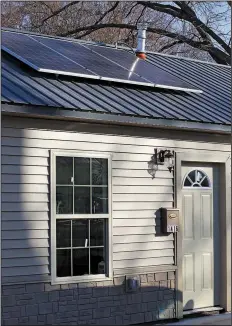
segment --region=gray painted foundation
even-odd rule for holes
[[[113,281],[58,285],[52,285],[49,283],[25,284],[15,285],[3,285],[2,290],[2,325],[66,325],[88,324],[125,325],[155,321],[163,319],[175,318],[175,276],[174,272],[165,272],[160,273],[152,273],[134,276],[138,281],[138,288],[132,291],[127,286],[126,277],[115,277]]]

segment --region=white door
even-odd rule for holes
[[[214,271],[214,245],[213,190],[213,167],[207,166],[182,166],[182,207],[183,229],[183,306],[185,310],[215,306]]]

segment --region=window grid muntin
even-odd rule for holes
[[[75,195],[74,182],[75,184],[74,180],[75,176],[74,175],[74,157],[72,158],[73,164],[73,171],[72,182],[72,186],[71,184],[73,191],[73,209],[72,214],[74,214],[75,210]],[[72,226],[72,223],[71,224]],[[72,236],[72,233],[71,234]]]
[[[77,155],[69,155],[61,154],[55,156],[55,160],[57,163],[57,158],[62,157],[72,157],[73,170],[73,174],[72,178],[73,178],[72,184],[56,184],[57,177],[55,177],[55,182],[56,190],[57,192],[57,187],[72,187],[73,193],[73,210],[72,215],[85,215],[87,219],[89,214],[90,215],[94,215],[94,216],[98,214],[102,216],[103,215],[109,215],[109,208],[110,210],[109,200],[109,158],[107,157],[95,155],[91,156],[85,155],[86,154],[75,156]],[[75,174],[74,176],[75,168],[75,159],[76,157],[83,158],[89,158],[90,185],[75,185]],[[90,188],[90,213],[84,214],[86,213],[75,213],[75,187],[86,187]],[[107,185],[93,185],[92,180],[92,159],[103,159],[107,160]],[[106,188],[108,188],[107,196],[108,194],[107,203],[107,207],[108,213],[93,213],[92,211],[93,191],[93,187]],[[71,213],[60,213],[62,214],[57,213],[57,201],[56,204],[56,216],[59,215],[71,215]],[[56,174],[57,170],[56,172],[55,170],[55,176]]]
[[[203,171],[199,169],[195,169],[190,171],[185,176],[183,182],[183,188],[195,189],[197,188],[204,189],[208,189],[212,188],[212,185],[210,180],[207,174]],[[197,173],[199,172],[203,174],[203,175],[202,179],[199,181],[197,181]],[[208,186],[201,186],[201,183],[206,179],[208,183]],[[193,182],[189,175],[193,172],[195,172],[194,174],[195,178]],[[191,186],[185,186],[186,179],[187,181],[188,179],[191,184]],[[196,184],[199,186],[194,186]]]
[[[70,223],[71,221],[71,226],[70,230],[71,234],[70,237],[71,235],[71,276],[73,276],[73,245],[72,247],[73,241],[73,236],[72,238],[73,232],[72,233],[73,229],[73,224],[71,219]]]
[[[57,250],[72,249],[86,249],[86,247],[82,246],[78,247],[74,246],[75,247],[61,247],[57,248]],[[100,246],[90,246],[91,250],[92,248],[95,249],[100,248],[104,248],[104,245]]]
[[[81,215],[75,214],[71,215],[73,214],[58,214],[56,217],[56,219],[64,219],[62,220],[67,219],[96,219],[98,215],[98,214],[88,214],[84,215],[86,214]],[[99,214],[99,220],[100,219],[107,219],[111,216],[108,214]]]
[[[91,264],[90,251],[90,243],[91,245],[90,236],[90,218],[88,221],[88,249],[89,257],[88,255],[89,259],[89,267],[88,265],[89,269],[89,276],[91,273],[90,274],[91,270],[90,262]]]
[[[103,187],[107,188],[109,186],[105,185],[74,185],[76,184],[72,185],[73,184],[69,185],[61,184],[56,184],[56,186],[63,187],[61,186],[70,187],[74,187],[72,186],[77,187],[96,187],[103,188]]]
[[[89,164],[90,181],[90,185],[75,185],[75,155],[72,158],[73,169],[72,184],[68,184],[56,185],[56,190],[58,186],[63,187],[72,187],[73,191],[73,203],[72,207],[73,213],[71,214],[56,214],[56,219],[64,219],[70,220],[71,224],[70,233],[71,231],[71,247],[56,248],[56,255],[59,250],[70,250],[71,256],[71,277],[73,277],[73,268],[74,270],[73,261],[73,250],[77,249],[86,249],[86,247],[72,247],[73,239],[72,235],[73,227],[73,220],[76,219],[88,220],[88,246],[87,244],[89,258],[88,261],[89,265],[88,268],[90,276],[95,274],[91,274],[91,249],[103,249],[103,253],[105,265],[105,275],[106,273],[106,231],[106,220],[109,216],[109,159],[107,157],[107,185],[93,185],[92,178],[92,157],[90,157]],[[108,215],[103,217],[103,239],[104,243],[103,246],[91,246],[90,236],[91,232],[91,226],[90,219],[96,219],[98,214],[93,213],[92,208],[93,200],[92,195],[93,197],[93,187],[100,188],[108,188],[108,200],[107,204],[108,208],[108,213],[103,215]],[[90,188],[90,214],[86,214],[82,213],[81,216],[75,213],[75,187],[84,187]],[[59,156],[58,155],[55,157],[65,157],[65,155]],[[99,212],[100,218],[102,218],[102,214]],[[85,155],[79,157],[85,158]],[[67,215],[72,216],[72,218],[68,217]],[[65,216],[63,218],[59,215]],[[56,271],[57,267],[56,265]],[[56,274],[57,275],[57,270]]]
[[[85,282],[97,280],[105,280],[113,277],[112,244],[112,223],[111,219],[112,211],[112,165],[112,155],[107,153],[108,154],[100,154],[93,151],[89,153],[85,152],[79,152],[75,150],[51,150],[51,188],[52,186],[50,200],[51,198],[51,203],[52,223],[53,227],[51,227],[51,256],[52,264],[51,268],[52,276],[52,284],[58,284],[83,281]],[[107,160],[107,165],[108,175],[107,179],[108,185],[93,185],[96,187],[108,187],[108,213],[100,214],[99,218],[107,221],[105,225],[105,253],[105,274],[86,275],[78,276],[69,277],[71,276],[57,277],[56,274],[57,267],[56,246],[56,220],[69,219],[88,219],[97,218],[97,213],[96,215],[92,214],[57,214],[56,211],[56,158],[61,156],[68,157],[78,157],[99,158]],[[61,187],[64,185],[60,185]],[[67,187],[70,185],[66,185]]]
[[[92,212],[92,199],[93,201],[92,196],[92,192],[93,194],[92,187],[92,158],[90,158],[90,186],[91,184],[90,191],[90,214],[94,214]]]
[[[73,275],[73,250],[86,249],[88,249],[89,259],[89,264],[88,268],[89,272],[88,276],[101,275],[103,274],[91,274],[91,257],[90,255],[91,249],[102,249],[103,247],[103,254],[105,265],[105,276],[107,272],[106,261],[106,238],[107,222],[104,218],[103,223],[103,245],[95,246],[91,246],[91,238],[90,240],[91,230],[90,232],[91,222],[90,224],[91,219],[85,219],[88,220],[88,245],[85,247],[74,247],[72,246],[73,240],[73,236],[72,238],[73,233],[72,231],[73,227],[73,223],[72,222],[76,220],[77,219],[69,219],[71,223],[70,232],[71,232],[71,247],[59,247],[58,249],[56,245],[56,258],[57,256],[57,252],[59,251],[66,250],[70,250],[71,258],[71,275],[69,276],[64,276],[67,277],[76,277],[80,276]],[[58,276],[57,273],[57,264],[56,266],[56,276],[60,278],[64,278],[62,276]],[[93,219],[101,220],[101,218],[95,218]]]

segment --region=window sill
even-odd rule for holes
[[[87,276],[75,277],[69,277],[55,278],[55,279],[51,281],[51,285],[60,285],[64,284],[81,283],[95,282],[106,281],[110,281],[114,279],[111,277],[106,276],[103,274],[100,275]]]

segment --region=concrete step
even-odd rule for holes
[[[202,313],[202,317],[205,315],[210,314],[212,314],[210,313],[215,314],[219,313],[223,311],[223,308],[216,306],[218,307],[211,307],[201,308],[190,310],[184,311],[183,313],[184,317],[190,316],[192,315],[196,315],[196,317],[199,313],[199,318]]]
[[[188,318],[184,318],[184,319],[177,322],[171,323],[167,323],[164,325],[171,326],[198,325],[231,325],[231,313],[222,313],[215,315],[202,317]]]

